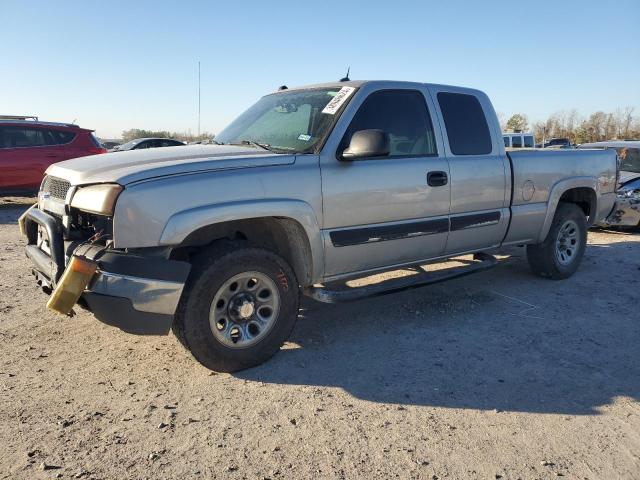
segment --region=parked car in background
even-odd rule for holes
[[[179,140],[164,138],[141,138],[132,140],[121,145],[117,146],[110,150],[112,152],[134,150],[153,148],[176,146],[182,146],[186,144]]]
[[[628,226],[640,228],[640,141],[604,141],[579,145],[578,149],[587,149],[598,148],[611,149],[616,151],[618,155],[620,164],[620,174],[618,182],[618,198],[614,210],[603,223],[604,226]]]
[[[542,143],[536,144],[536,148],[574,148],[574,146],[568,138],[552,138]]]
[[[535,144],[534,137],[533,133],[525,133],[519,132],[517,133],[503,133],[503,139],[505,148],[534,148]]]
[[[93,134],[93,130],[85,129],[73,124],[46,122],[15,116],[9,118],[0,116],[0,195],[35,193],[40,185],[45,171],[50,165],[59,161],[96,154],[106,153],[106,149],[100,144]]]

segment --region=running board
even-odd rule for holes
[[[429,285],[468,275],[489,269],[497,265],[498,261],[493,255],[482,253],[476,253],[473,257],[475,262],[467,266],[457,267],[430,272],[426,272],[389,280],[370,286],[352,287],[342,290],[330,290],[323,287],[306,287],[303,294],[317,301],[325,303],[339,303],[360,300],[366,298],[379,296]]]

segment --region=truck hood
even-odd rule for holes
[[[100,183],[117,183],[125,185],[144,180],[164,176],[205,171],[291,164],[296,160],[294,155],[275,154],[261,149],[248,146],[214,145],[189,145],[117,152],[87,156],[60,162],[52,165],[47,169],[46,174],[67,180],[73,185]]]

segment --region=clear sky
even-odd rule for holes
[[[290,2],[285,0],[252,2],[234,1],[38,1],[0,0],[0,33],[3,47],[0,56],[0,114],[31,114],[47,120],[72,121],[95,130],[100,137],[119,137],[121,130],[135,128],[180,131],[197,131],[197,60],[202,61],[202,130],[217,132],[262,95],[282,84],[299,85],[340,79],[350,65],[352,79],[396,79],[471,86],[486,91],[502,114],[526,113],[531,120],[539,120],[558,110],[575,108],[582,114],[634,105],[640,115],[640,0],[519,2],[513,1],[340,1]]]

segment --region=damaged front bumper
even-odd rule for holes
[[[171,260],[160,256],[142,255],[109,248],[103,245],[65,243],[61,220],[33,206],[20,218],[20,228],[28,240],[26,254],[33,264],[32,271],[40,285],[48,292],[55,288],[72,256],[79,255],[98,264],[98,269],[84,291],[78,303],[90,310],[98,320],[131,333],[144,334],[165,334],[169,332],[191,265],[186,262]]]

